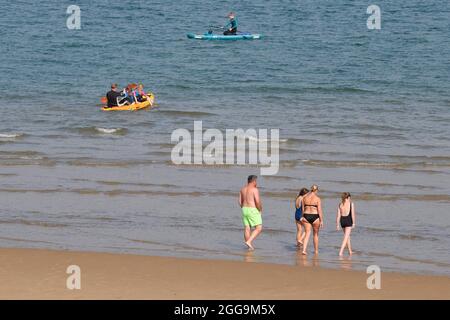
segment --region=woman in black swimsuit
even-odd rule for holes
[[[344,237],[342,243],[339,253],[339,256],[342,256],[344,251],[345,247],[347,247],[350,255],[352,255],[352,251],[350,237],[351,231],[355,224],[355,212],[354,205],[351,200],[351,194],[345,191],[342,195],[342,200],[338,207],[337,214],[336,223],[336,227],[338,231],[341,227],[344,233]]]
[[[305,235],[302,255],[307,255],[307,248],[310,236],[313,230],[313,239],[315,251],[315,254],[318,254],[319,236],[319,229],[323,227],[323,217],[322,212],[321,199],[317,195],[318,189],[318,185],[313,185],[310,192],[304,196],[302,203],[302,210],[303,214],[302,219],[305,229]]]

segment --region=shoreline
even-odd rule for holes
[[[370,275],[360,271],[355,271],[261,263],[221,260],[193,259],[90,252],[58,251],[43,249],[20,249],[0,248],[2,259],[0,267],[0,299],[137,299],[141,300],[152,299],[160,300],[197,299],[207,300],[270,299],[276,300],[335,299],[450,299],[450,278],[445,276],[423,275],[381,272],[381,290],[367,290],[366,281]],[[66,281],[69,276],[66,272],[69,265],[78,265],[81,270],[81,290],[67,290]]]

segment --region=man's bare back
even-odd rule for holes
[[[262,209],[262,208],[259,195],[259,191],[257,187],[252,185],[253,184],[248,184],[240,190],[240,199],[239,203],[241,208],[244,207],[250,207],[257,208],[261,213]]]
[[[262,217],[261,219],[262,205],[260,199],[259,191],[257,187],[257,177],[251,174],[247,179],[247,185],[240,190],[239,197],[239,204],[242,209],[242,220],[244,227],[244,236],[245,244],[249,250],[255,250],[251,242],[262,232]],[[252,232],[251,228],[255,228]]]

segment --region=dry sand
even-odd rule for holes
[[[0,249],[0,299],[303,299],[450,299],[450,277],[445,277],[389,273],[381,273],[381,290],[369,290],[366,286],[367,274],[363,272],[325,269],[317,267],[309,267],[213,260],[202,260],[99,253],[90,253],[28,249]],[[66,286],[67,277],[66,270],[69,265],[78,265],[81,269],[81,290],[68,290]]]

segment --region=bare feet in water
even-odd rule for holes
[[[250,242],[244,242],[246,246],[247,246],[249,250],[253,251],[254,249],[254,248]]]

